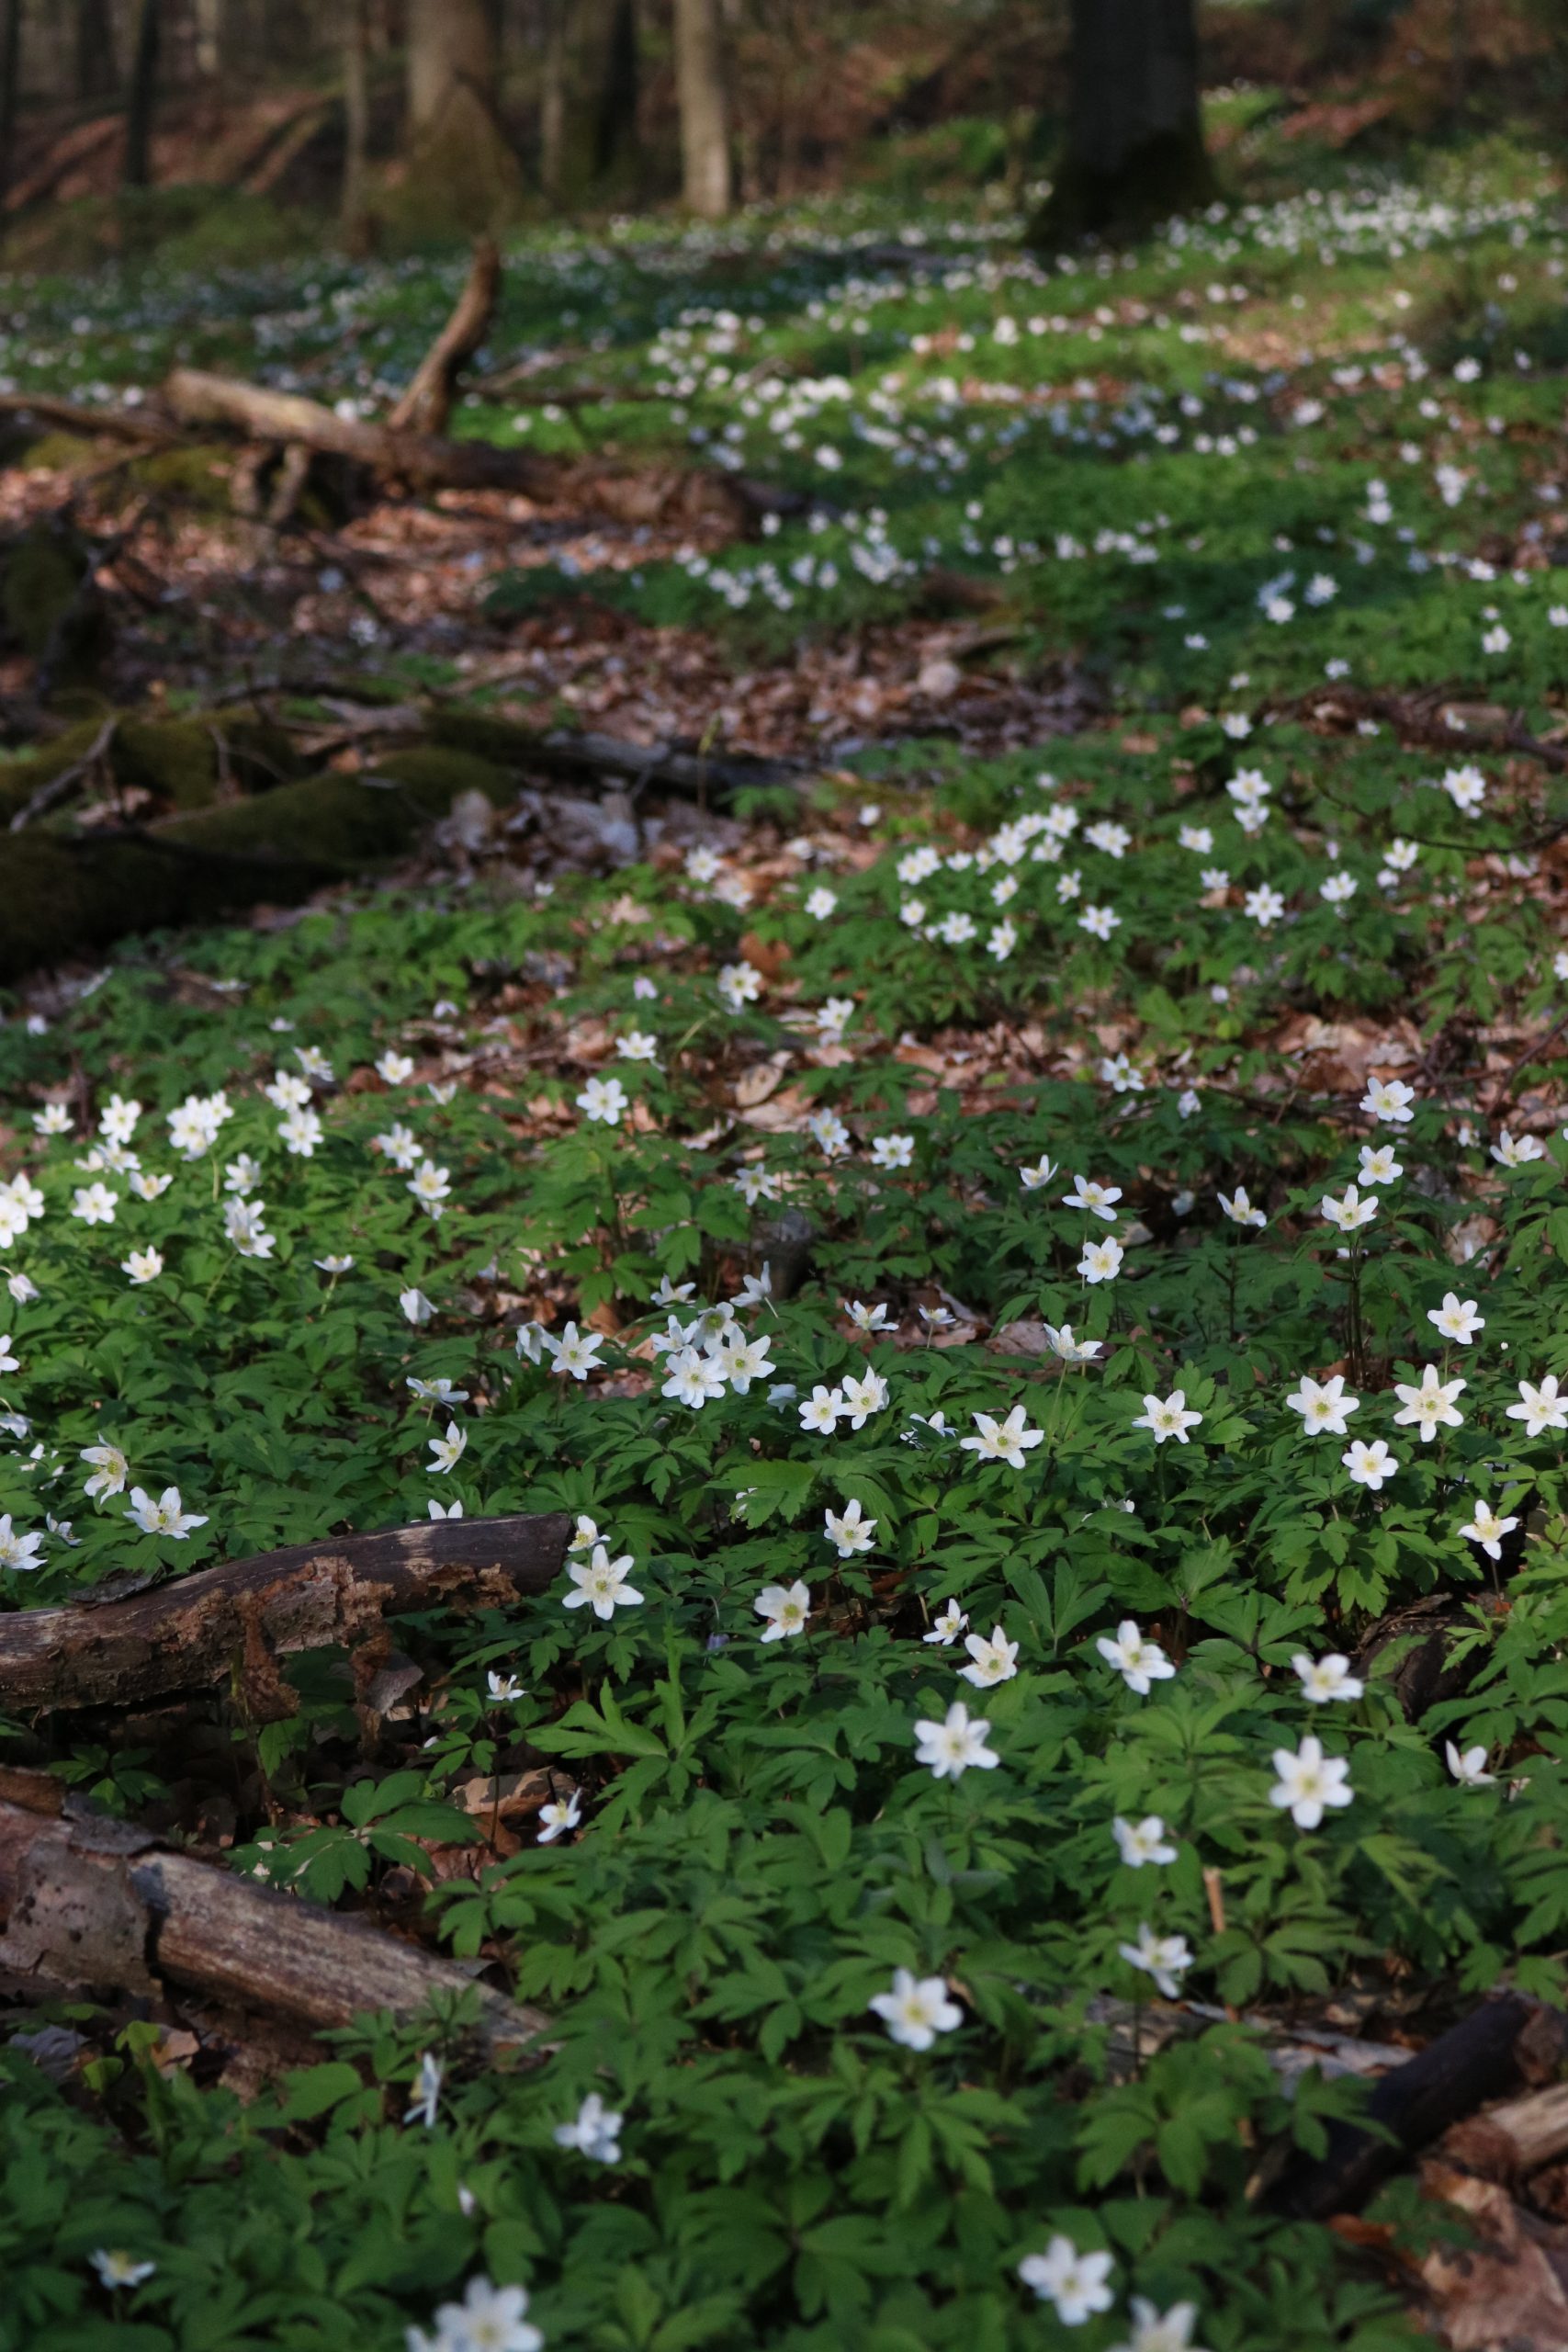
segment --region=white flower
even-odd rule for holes
[[[1165,1826],[1161,1816],[1150,1815],[1134,1824],[1120,1816],[1113,1818],[1112,1831],[1123,1865],[1135,1869],[1147,1865],[1167,1866],[1177,1859],[1178,1848],[1166,1840]]]
[[[1283,896],[1270,886],[1264,885],[1245,893],[1243,902],[1244,911],[1263,928],[1267,928],[1283,914],[1285,903]]]
[[[1503,1538],[1520,1524],[1517,1516],[1502,1517],[1489,1505],[1478,1499],[1474,1502],[1471,1522],[1459,1528],[1459,1532],[1468,1540],[1476,1544],[1495,1562],[1501,1558]]]
[[[1315,1705],[1339,1701],[1352,1701],[1363,1695],[1364,1682],[1350,1672],[1348,1659],[1341,1654],[1330,1654],[1315,1661],[1303,1653],[1292,1657],[1292,1664],[1303,1685],[1304,1697]]]
[[[402,1313],[411,1324],[421,1326],[431,1320],[436,1310],[433,1304],[418,1287],[411,1287],[400,1292],[399,1301]]]
[[[1026,1192],[1042,1189],[1053,1181],[1058,1172],[1058,1165],[1043,1155],[1036,1164],[1021,1166],[1019,1171],[1021,1185]]]
[[[641,1604],[644,1597],[626,1581],[635,1563],[630,1554],[611,1562],[605,1544],[595,1544],[587,1566],[579,1561],[568,1561],[568,1574],[576,1589],[564,1597],[563,1605],[570,1609],[591,1606],[597,1619],[611,1620],[617,1607]]]
[[[686,1405],[690,1409],[700,1409],[708,1400],[724,1394],[728,1380],[719,1356],[688,1345],[671,1351],[666,1363],[667,1377],[660,1392],[665,1396]]]
[[[39,1555],[44,1539],[40,1534],[33,1533],[24,1535],[14,1530],[11,1513],[0,1515],[0,1568],[10,1570],[31,1570],[40,1566]]]
[[[1203,1415],[1186,1408],[1185,1392],[1178,1388],[1165,1400],[1152,1394],[1144,1396],[1145,1413],[1134,1420],[1132,1427],[1149,1429],[1158,1445],[1173,1437],[1184,1446],[1188,1443],[1187,1431],[1201,1422]]]
[[[574,2149],[597,2161],[612,2164],[620,2158],[619,2135],[625,2117],[619,2112],[608,2109],[598,2093],[586,2095],[573,2121],[554,2128],[553,2138],[558,2146]]]
[[[525,1687],[514,1674],[502,1672],[492,1668],[487,1671],[487,1692],[491,1700],[498,1705],[512,1703],[525,1695]],[[440,1506],[434,1506],[434,1510],[439,1510]]]
[[[1423,1442],[1435,1438],[1438,1428],[1461,1426],[1463,1418],[1454,1406],[1453,1400],[1468,1385],[1462,1378],[1441,1383],[1437,1367],[1429,1364],[1424,1367],[1420,1385],[1395,1383],[1395,1390],[1403,1408],[1394,1415],[1395,1423],[1418,1427]]]
[[[342,1253],[334,1253],[312,1261],[316,1268],[335,1278],[352,1270],[355,1262],[352,1255]]]
[[[33,1124],[38,1134],[44,1136],[62,1135],[70,1132],[74,1123],[73,1114],[63,1102],[51,1101],[33,1114]]]
[[[132,1250],[126,1261],[121,1261],[121,1269],[136,1285],[144,1285],[155,1280],[164,1269],[164,1261],[157,1250],[150,1248],[141,1251]]]
[[[433,1217],[439,1217],[451,1191],[450,1171],[426,1159],[408,1182],[406,1189]]]
[[[76,1188],[73,1194],[72,1216],[90,1226],[114,1222],[118,1204],[116,1196],[99,1181],[88,1186]]]
[[[959,1609],[956,1600],[950,1600],[932,1623],[931,1628],[922,1637],[924,1644],[949,1646],[968,1625],[968,1616]]]
[[[833,913],[838,904],[836,894],[825,886],[818,886],[808,894],[804,902],[804,911],[815,921],[824,921]]]
[[[1176,1668],[1158,1644],[1145,1639],[1134,1620],[1121,1621],[1115,1637],[1100,1636],[1096,1645],[1101,1657],[1122,1675],[1129,1690],[1138,1695],[1147,1695],[1153,1681],[1173,1678]]]
[[[1360,1197],[1357,1185],[1348,1184],[1342,1198],[1337,1200],[1331,1195],[1325,1195],[1320,1204],[1323,1216],[1344,1233],[1352,1233],[1371,1222],[1379,1212],[1376,1201]]]
[[[1116,929],[1121,927],[1122,918],[1108,906],[1088,905],[1078,918],[1078,926],[1103,942],[1108,942]]]
[[[389,1087],[402,1085],[412,1076],[415,1066],[413,1059],[389,1048],[374,1063],[376,1072]]]
[[[453,1420],[449,1420],[445,1437],[431,1437],[427,1442],[432,1456],[430,1467],[433,1473],[448,1473],[455,1468],[466,1450],[468,1434]]]
[[[971,1718],[963,1702],[954,1702],[942,1721],[919,1721],[914,1727],[918,1762],[928,1767],[937,1779],[958,1778],[971,1767],[990,1770],[999,1765],[1000,1758],[984,1744],[991,1725],[987,1718]]]
[[[1179,1996],[1180,1975],[1192,1965],[1192,1955],[1185,1939],[1179,1935],[1156,1936],[1146,1922],[1140,1922],[1137,1943],[1118,1945],[1119,1955],[1129,1964],[1149,1974],[1165,1998]]]
[[[276,1130],[290,1155],[311,1158],[323,1136],[322,1120],[313,1109],[298,1108],[290,1111]]]
[[[1114,1222],[1115,1213],[1113,1204],[1123,1197],[1120,1187],[1103,1185],[1080,1174],[1074,1174],[1074,1192],[1063,1197],[1062,1205],[1087,1210],[1107,1222]]]
[[[184,1512],[179,1489],[172,1486],[165,1488],[156,1503],[141,1487],[132,1487],[130,1504],[124,1515],[133,1520],[142,1532],[183,1540],[196,1529],[209,1522],[206,1516]]]
[[[120,2248],[100,2248],[90,2255],[89,2259],[102,2284],[108,2289],[134,2288],[154,2273],[156,2266],[152,2261],[138,2262],[125,2250]]]
[[[1439,1308],[1427,1311],[1427,1318],[1446,1339],[1465,1345],[1484,1327],[1484,1318],[1478,1314],[1475,1301],[1461,1302],[1452,1291],[1446,1294]]]
[[[1111,2352],[1203,2352],[1203,2347],[1192,2344],[1191,2331],[1196,2320],[1196,2305],[1188,2301],[1175,2304],[1162,2315],[1146,2298],[1133,2296],[1130,2302],[1134,2324],[1132,2337],[1123,2344],[1111,2347]]]
[[[82,1451],[81,1459],[93,1466],[93,1474],[85,1483],[85,1491],[89,1498],[115,1496],[124,1491],[129,1475],[127,1457],[118,1448],[101,1438],[96,1444]]]
[[[443,2303],[436,2308],[434,2338],[412,2326],[405,2331],[408,2352],[541,2352],[546,2340],[541,2331],[524,2318],[530,2299],[522,2286],[493,2287],[482,2274],[468,2280],[463,2303]]]
[[[1351,1804],[1353,1793],[1348,1781],[1348,1765],[1345,1758],[1325,1757],[1320,1741],[1311,1734],[1303,1738],[1298,1751],[1274,1750],[1272,1760],[1278,1778],[1269,1793],[1269,1802],[1279,1809],[1288,1809],[1296,1826],[1310,1831],[1319,1827],[1326,1807],[1342,1807]]]
[[[1499,1164],[1509,1168],[1541,1161],[1547,1158],[1546,1148],[1538,1137],[1528,1134],[1515,1139],[1506,1128],[1501,1131],[1497,1143],[1491,1147],[1490,1157]]]
[[[963,2023],[963,2009],[947,1996],[946,1982],[940,1976],[919,1980],[907,1968],[896,1968],[891,1990],[874,1996],[867,2006],[886,2021],[890,2038],[900,2045],[920,2052],[931,2047],[937,2035],[953,2030]]]
[[[840,1513],[836,1513],[829,1509],[825,1510],[825,1533],[841,1559],[870,1551],[874,1547],[876,1520],[863,1518],[860,1502],[857,1498],[851,1500]]]
[[[1065,1363],[1080,1363],[1091,1361],[1102,1352],[1103,1343],[1093,1340],[1080,1340],[1076,1338],[1070,1325],[1055,1327],[1045,1324],[1043,1328],[1045,1339],[1053,1352]]]
[[[419,2073],[413,2086],[414,2096],[403,2117],[404,2123],[419,2120],[429,2129],[435,2123],[444,2070],[433,2053],[427,2051],[422,2054]]]
[[[659,1041],[654,1034],[633,1028],[616,1040],[616,1050],[618,1057],[628,1061],[652,1063],[657,1059]]]
[[[1099,2251],[1080,2255],[1071,2240],[1060,2234],[1051,2236],[1045,2254],[1025,2256],[1018,2266],[1018,2277],[1043,2301],[1052,2301],[1064,2325],[1077,2326],[1092,2315],[1111,2309],[1114,2298],[1108,2282],[1113,2265],[1111,2255]]]
[[[576,1321],[568,1321],[558,1338],[547,1330],[541,1332],[542,1346],[551,1355],[551,1375],[570,1376],[580,1383],[586,1381],[589,1372],[603,1369],[598,1361],[598,1351],[604,1344],[604,1336],[598,1333],[580,1333]]]
[[[1416,1099],[1414,1089],[1402,1080],[1369,1078],[1366,1092],[1358,1106],[1361,1111],[1385,1124],[1399,1125],[1410,1124],[1415,1114],[1411,1107]]]
[[[1359,1408],[1360,1399],[1345,1396],[1345,1376],[1336,1374],[1321,1385],[1303,1374],[1299,1388],[1284,1399],[1286,1406],[1303,1416],[1306,1434],[1326,1433],[1336,1436],[1347,1436],[1347,1416]]]
[[[427,1501],[427,1517],[431,1521],[460,1521],[465,1517],[464,1505],[459,1498],[445,1505],[434,1498],[429,1498]]]
[[[886,1380],[874,1370],[858,1376],[846,1376],[841,1385],[842,1409],[852,1430],[859,1430],[870,1416],[885,1408],[887,1402],[888,1391]]]
[[[271,1256],[276,1246],[276,1237],[266,1231],[264,1224],[265,1202],[232,1199],[224,1204],[224,1222],[226,1236],[238,1254],[249,1259],[265,1260]]]
[[[1341,1457],[1341,1462],[1354,1482],[1374,1491],[1380,1490],[1397,1471],[1399,1464],[1384,1441],[1379,1440],[1370,1444],[1357,1439]]]
[[[910,1134],[889,1134],[877,1136],[872,1142],[870,1155],[873,1164],[880,1169],[891,1170],[907,1168],[912,1165],[916,1138]]]
[[[1445,1742],[1445,1756],[1449,1770],[1456,1782],[1464,1787],[1478,1787],[1495,1784],[1495,1777],[1484,1770],[1487,1754],[1484,1745],[1475,1745],[1461,1753],[1452,1740]]]
[[[999,1461],[1016,1469],[1023,1469],[1025,1452],[1043,1443],[1044,1432],[1028,1424],[1023,1405],[1015,1406],[1003,1421],[978,1412],[972,1413],[978,1433],[960,1440],[961,1450],[972,1452],[982,1461]]]
[[[830,1389],[818,1383],[813,1389],[810,1398],[798,1406],[801,1426],[807,1430],[831,1434],[839,1419],[847,1410],[842,1391],[836,1387]]]
[[[1387,1144],[1375,1147],[1363,1144],[1359,1148],[1359,1164],[1358,1173],[1361,1184],[1383,1184],[1394,1182],[1404,1173],[1403,1167],[1394,1158],[1394,1147]]]
[[[540,1826],[536,1840],[541,1845],[552,1842],[567,1832],[575,1830],[581,1821],[581,1792],[574,1790],[566,1802],[553,1800],[541,1806],[538,1816]]]
[[[787,1587],[776,1584],[765,1587],[755,1598],[752,1609],[768,1622],[760,1638],[766,1643],[802,1634],[805,1630],[809,1612],[809,1590],[804,1581],[797,1579]]]
[[[1525,1380],[1517,1384],[1522,1403],[1506,1408],[1506,1417],[1526,1422],[1526,1437],[1535,1439],[1548,1430],[1568,1430],[1568,1394],[1560,1395],[1557,1375],[1547,1374],[1537,1387]]]
[[[1246,1188],[1238,1183],[1233,1195],[1228,1197],[1222,1193],[1217,1195],[1221,1209],[1231,1221],[1240,1226],[1262,1228],[1267,1226],[1267,1219],[1263,1212],[1251,1204]]]
[[[607,1079],[592,1078],[588,1080],[582,1091],[574,1098],[576,1106],[581,1110],[589,1121],[615,1125],[618,1124],[624,1114],[629,1099],[624,1087],[616,1077]]]
[[[762,982],[761,973],[749,963],[725,966],[719,971],[716,983],[719,992],[732,1011],[739,1012],[743,1005],[756,1001],[761,993]]]
[[[968,1634],[964,1645],[972,1661],[969,1666],[959,1669],[961,1677],[978,1688],[987,1688],[1016,1677],[1019,1643],[1008,1641],[1002,1627],[997,1625],[988,1640],[976,1634]]]
[[[1124,1256],[1122,1246],[1112,1238],[1100,1240],[1086,1240],[1077,1270],[1084,1281],[1090,1285],[1114,1279],[1120,1271]]]

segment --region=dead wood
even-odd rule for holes
[[[96,407],[31,390],[0,394],[0,416],[29,417],[80,435],[112,438],[149,446],[166,444],[180,438],[178,428],[153,408],[122,408]]]
[[[84,753],[41,785],[10,819],[9,831],[18,833],[70,793],[77,784],[93,775],[108,751],[119,723],[118,713],[107,719]]]
[[[1504,2179],[1513,2179],[1568,2152],[1568,2085],[1557,2084],[1495,2105],[1457,2124],[1445,2139],[1443,2154],[1468,2170]]]
[[[781,787],[799,790],[810,772],[795,763],[744,753],[715,754],[666,742],[645,745],[622,738],[563,729],[541,732],[482,713],[471,713],[434,705],[427,722],[433,741],[472,752],[516,772],[541,771],[585,785],[629,787],[635,798],[644,791],[670,793],[712,806],[723,806],[746,790]]]
[[[463,374],[488,336],[498,301],[501,283],[501,256],[494,240],[483,235],[476,241],[470,271],[451,315],[389,417],[388,427],[394,432],[413,431],[429,435],[444,435]]]
[[[344,2026],[363,2012],[387,2010],[404,2019],[428,2008],[433,1999],[467,1995],[479,2005],[478,2034],[488,2048],[523,2048],[548,2030],[541,2013],[511,2002],[459,1968],[367,1923],[256,1885],[223,1869],[162,1847],[153,1836],[68,1800],[58,1815],[0,1800],[0,1967],[52,1993],[64,1988],[151,1996],[176,1986],[319,2030]]]
[[[1337,2120],[1328,2127],[1328,2149],[1320,2159],[1297,2158],[1287,2165],[1271,2200],[1288,2212],[1311,2220],[1359,2210],[1380,2185],[1461,2119],[1471,2115],[1487,2100],[1515,2089],[1532,2057],[1529,2046],[1543,2011],[1517,1993],[1505,1993],[1482,2006],[1410,2060],[1380,2077],[1364,2109],[1368,2127]]]
[[[522,1514],[488,1521],[429,1521],[383,1532],[345,1536],[209,1568],[174,1583],[100,1603],[85,1602],[0,1617],[0,1709],[28,1712],[146,1702],[212,1685],[234,1673],[253,1714],[292,1713],[294,1699],[276,1670],[276,1659],[307,1649],[343,1645],[355,1653],[361,1680],[379,1661],[378,1636],[385,1618],[425,1608],[500,1608],[546,1589],[560,1571],[572,1522],[566,1514]]]

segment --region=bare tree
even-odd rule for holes
[[[78,98],[86,99],[112,93],[118,82],[111,0],[76,0],[74,18],[75,48],[75,88]]]
[[[127,109],[126,142],[123,175],[126,187],[140,188],[152,185],[152,128],[156,100],[161,35],[161,0],[139,0]]]
[[[369,106],[368,29],[367,0],[341,0],[343,42],[344,97],[345,130],[344,173],[341,203],[341,229],[344,248],[353,255],[363,255],[368,251],[372,239],[368,186]]]
[[[684,201],[693,211],[705,218],[721,218],[729,210],[732,199],[732,175],[719,0],[675,0],[674,20],[676,69],[681,132]]]
[[[559,202],[564,188],[567,118],[568,16],[570,0],[544,0],[544,28],[539,129],[539,170],[542,190],[551,202]]]
[[[411,179],[428,199],[423,207],[429,217],[484,226],[513,205],[522,185],[518,163],[495,108],[498,65],[495,19],[488,0],[409,0],[408,82]]]
[[[1032,230],[1033,243],[1054,243],[1080,235],[1134,229],[1212,198],[1215,186],[1201,131],[1195,0],[1072,0],[1069,113],[1065,156],[1053,193]]]

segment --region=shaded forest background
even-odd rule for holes
[[[0,0],[0,199],[10,267],[67,268],[141,247],[175,245],[183,261],[260,258],[309,245],[333,220],[350,244],[396,253],[502,222],[642,209],[672,202],[706,214],[863,185],[893,193],[988,183],[1013,206],[1050,175],[1066,131],[1069,34],[1067,0]],[[1568,14],[1550,0],[1205,0],[1197,14],[1210,147],[1223,187],[1228,152],[1261,135],[1375,159],[1413,137],[1470,136],[1503,123],[1556,142],[1568,124]],[[1266,92],[1267,122],[1233,99]]]

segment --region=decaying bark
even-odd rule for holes
[[[1468,2170],[1504,2179],[1513,2179],[1568,2153],[1568,2085],[1558,2084],[1502,2102],[1456,2125],[1444,2141],[1444,2154]]]
[[[1522,2043],[1544,2018],[1549,2027],[1558,2023],[1537,2004],[1514,1992],[1488,2001],[1404,2064],[1382,2075],[1371,2094],[1365,2114],[1375,2132],[1340,2121],[1329,2125],[1327,2152],[1319,2159],[1300,2159],[1287,2167],[1273,2199],[1285,2211],[1310,2220],[1359,2209],[1382,2183],[1461,2119],[1470,2116],[1486,2101],[1515,2089],[1522,2077]]]
[[[434,1997],[469,1994],[479,2003],[479,2035],[489,2049],[522,2049],[547,2032],[548,2020],[468,1977],[465,1971],[364,1921],[258,1886],[225,1870],[164,1848],[144,1830],[76,1806],[70,1799],[55,1816],[12,1801],[0,1803],[0,1967],[46,1991],[78,1990],[150,1995],[178,1987],[318,2030],[346,2026],[356,2014],[385,2009],[404,2019],[427,2008]],[[24,1776],[8,1775],[13,1792]]]
[[[519,1515],[488,1521],[429,1521],[383,1532],[331,1539],[200,1571],[175,1583],[94,1605],[90,1602],[0,1616],[0,1709],[23,1713],[144,1702],[213,1685],[233,1673],[254,1714],[291,1713],[295,1702],[277,1672],[276,1658],[312,1648],[342,1645],[355,1653],[362,1668],[373,1666],[384,1619],[420,1609],[502,1607],[546,1589],[560,1571],[572,1523],[567,1514]]]
[[[487,338],[495,311],[501,287],[501,256],[494,240],[486,235],[476,241],[472,266],[453,312],[386,422],[392,432],[413,431],[428,436],[444,435],[463,374]]]

